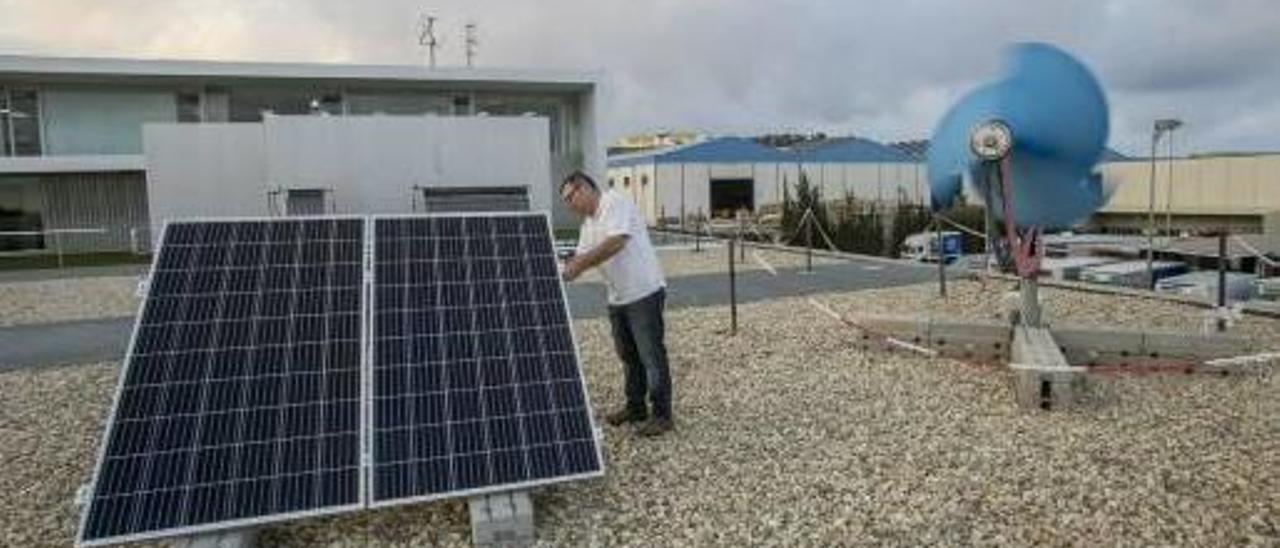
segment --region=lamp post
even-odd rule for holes
[[[1155,284],[1153,264],[1154,260],[1154,242],[1156,229],[1155,204],[1156,170],[1156,163],[1157,145],[1161,137],[1166,133],[1171,132],[1181,126],[1182,122],[1177,119],[1159,119],[1154,122],[1151,145],[1150,162],[1149,207],[1147,229],[1148,236],[1147,263],[1147,280],[1149,289],[1153,289]]]

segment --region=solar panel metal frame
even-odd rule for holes
[[[602,477],[606,469],[603,451],[601,430],[596,421],[583,369],[578,339],[569,306],[563,278],[559,281],[562,305],[566,316],[575,360],[579,374],[578,379],[583,392],[584,407],[587,414],[599,467],[596,471],[453,491],[383,500],[379,501],[373,498],[374,479],[373,475],[378,462],[376,444],[372,443],[374,429],[372,412],[367,414],[369,443],[366,447],[371,460],[365,470],[369,477],[366,482],[368,507],[372,509],[455,498],[524,490],[560,483]],[[369,233],[376,233],[378,220],[389,219],[471,218],[480,217],[541,217],[545,220],[554,254],[554,230],[549,213],[544,210],[538,211],[446,212],[437,212],[422,214],[382,214],[370,216]],[[376,291],[371,288],[368,298],[369,315],[368,322],[368,340],[373,341],[376,335],[374,318],[377,312]],[[372,376],[373,360],[370,354],[368,361],[370,375],[368,384],[369,392],[368,405],[373,405],[373,385],[377,376]],[[370,276],[376,276],[377,253],[376,246],[366,250],[370,258]]]
[[[366,495],[369,491],[366,479],[369,446],[365,435],[359,436],[361,442],[359,447],[356,502],[352,504],[214,522],[198,525],[177,527],[89,540],[84,540],[94,496],[98,490],[109,441],[115,425],[119,405],[123,395],[145,307],[151,295],[150,283],[159,261],[162,247],[171,224],[190,224],[234,222],[299,222],[309,220],[361,220],[364,250],[361,286],[362,347],[361,382],[362,404],[359,409],[362,430],[369,419],[366,415],[368,400],[364,397],[371,380],[367,375],[370,323],[368,316],[369,274],[371,267],[368,261],[372,229],[369,215],[330,214],[301,217],[244,216],[236,217],[201,217],[166,220],[162,226],[159,239],[160,245],[154,250],[147,276],[147,294],[140,301],[119,376],[113,403],[100,439],[98,451],[87,500],[81,509],[81,516],[76,538],[76,546],[103,546],[216,532],[312,517],[331,515],[369,508]]]

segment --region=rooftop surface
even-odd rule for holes
[[[1280,541],[1280,453],[1273,448],[1280,435],[1280,396],[1272,376],[1091,376],[1090,407],[1074,412],[1032,413],[1016,407],[1008,368],[858,348],[857,333],[817,311],[805,298],[787,297],[742,305],[739,334],[729,335],[726,306],[687,307],[667,312],[667,329],[676,396],[677,430],[659,439],[640,439],[627,429],[605,428],[606,477],[540,490],[534,495],[538,539],[552,545],[699,546],[880,544],[885,545],[1014,545],[1103,544],[1121,539],[1143,545],[1271,544]],[[70,543],[77,517],[71,499],[87,477],[118,378],[117,363],[100,363],[0,372],[0,427],[7,441],[0,445],[0,489],[18,496],[0,498],[7,542],[19,545]],[[267,546],[470,546],[466,501],[452,500],[278,525],[264,529],[260,541]],[[934,283],[857,291],[825,291],[811,296],[844,315],[918,313],[978,319],[1000,318],[1011,283],[952,281],[948,299],[938,299]],[[1054,322],[1198,330],[1205,310],[1167,302],[1101,295],[1043,287],[1047,318]],[[621,371],[610,340],[608,320],[595,318],[575,320],[593,407],[598,415],[621,403]],[[722,249],[669,256],[668,270],[693,275],[718,272]],[[1247,316],[1234,329],[1238,335],[1280,341],[1280,321]],[[789,284],[806,275],[780,269],[776,283]]]

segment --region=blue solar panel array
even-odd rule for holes
[[[372,504],[491,491],[600,474],[602,469],[554,254],[548,220],[544,214],[503,214],[488,216],[445,216],[377,219],[374,272],[374,396]]]
[[[82,543],[102,543],[152,537],[212,525],[280,518],[359,505],[363,255],[364,221],[359,218],[191,223],[174,223],[166,229],[127,361],[81,535]]]
[[[388,504],[525,487],[603,474],[602,466],[545,213],[374,218],[373,263],[366,247],[366,218],[326,218],[172,223],[165,230],[129,351],[81,529],[80,544],[97,545],[173,536]]]

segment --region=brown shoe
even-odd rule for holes
[[[671,431],[674,427],[673,423],[671,419],[657,418],[648,421],[639,428],[637,432],[640,436],[647,437],[652,437],[660,435],[666,432]]]
[[[642,422],[648,418],[647,412],[634,410],[628,408],[624,408],[605,415],[605,422],[611,426],[620,426],[624,424],[635,422]]]

